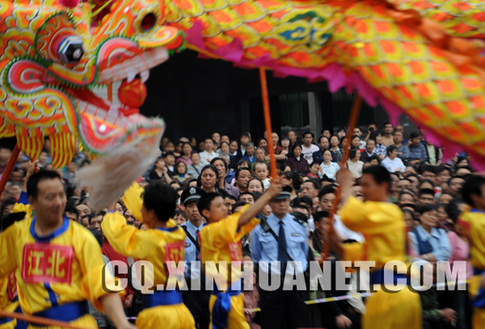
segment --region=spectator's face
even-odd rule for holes
[[[330,139],[330,143],[333,148],[334,148],[338,147],[339,143],[339,140],[337,136],[332,136]]]
[[[404,215],[404,217],[407,229],[408,228],[413,228],[414,226],[414,219],[411,213],[407,212],[405,212]]]
[[[373,151],[375,147],[375,142],[372,140],[368,140],[366,144],[366,148],[367,152],[371,154]]]
[[[329,142],[327,138],[322,138],[324,137],[320,138],[320,143],[319,145],[322,150],[328,149],[329,147]]]
[[[329,212],[332,210],[332,206],[334,202],[336,197],[334,193],[328,193],[326,194],[321,196],[320,201],[320,206],[321,210]]]
[[[463,177],[464,177],[471,174],[471,171],[469,169],[465,168],[459,168],[456,172],[456,176]]]
[[[296,136],[295,132],[294,131],[290,131],[288,134],[288,139],[289,137],[290,141],[295,142],[297,137]]]
[[[399,198],[398,202],[400,206],[408,204],[414,204],[415,202],[415,200],[413,196],[407,193],[406,194],[402,194]]]
[[[413,191],[417,191],[419,183],[419,181],[417,177],[411,176],[407,178],[409,179],[408,180],[412,181],[411,182],[411,186],[410,187]]]
[[[245,194],[240,197],[240,200],[250,204],[254,204],[254,197],[249,194]]]
[[[398,131],[402,133],[404,132],[404,130],[402,125],[398,124],[395,129],[395,131]]]
[[[343,130],[341,130],[337,132],[337,135],[339,140],[346,135],[345,131]]]
[[[101,224],[103,217],[104,216],[97,216],[92,218],[91,219],[90,228],[94,229],[100,232],[101,232]]]
[[[229,148],[229,144],[225,142],[222,142],[221,145],[221,151],[224,153],[229,153],[230,149]]]
[[[249,156],[253,156],[255,151],[255,149],[253,145],[249,145],[246,147],[246,151],[248,155]]]
[[[352,188],[352,195],[362,201],[364,201],[364,198],[362,192],[362,187],[359,185],[354,185]]]
[[[123,207],[120,203],[116,203],[115,210],[117,212],[122,215],[123,215],[123,211],[124,211]],[[131,216],[131,213],[130,214]]]
[[[272,212],[275,216],[280,217],[284,216],[288,213],[290,205],[290,201],[288,197],[287,199],[281,200],[271,200],[270,202],[270,206],[272,210]]]
[[[400,190],[404,189],[412,187],[411,186],[411,182],[407,180],[400,180],[397,184],[397,185]]]
[[[78,211],[81,217],[82,216],[87,215],[87,214],[91,214],[91,210],[87,205],[83,204],[80,204],[75,207]]]
[[[325,217],[321,219],[320,223],[315,222],[315,230],[319,232],[321,237],[322,237],[323,241],[327,241],[328,237],[328,230],[330,221],[329,218]]]
[[[376,137],[376,143],[378,144],[382,144],[382,135],[380,134],[379,133]]]
[[[353,135],[355,135],[359,137],[359,139],[362,135],[362,131],[358,128],[354,128],[353,133]]]
[[[83,218],[81,219],[81,223],[84,227],[88,228],[89,226],[89,219],[87,218]]]
[[[379,163],[377,159],[373,159],[369,162],[371,166],[375,166],[379,165]]]
[[[191,220],[196,221],[201,219],[201,216],[197,206],[197,202],[190,202],[185,205],[185,206],[188,218]]]
[[[265,159],[265,152],[263,148],[259,148],[255,151],[256,159],[260,161],[264,161]]]
[[[387,134],[392,134],[393,130],[393,128],[392,124],[386,124],[384,127],[384,133]]]
[[[213,151],[214,144],[212,140],[211,139],[207,139],[204,144],[205,150],[210,153]]]
[[[172,142],[168,142],[166,145],[165,150],[167,152],[173,152],[175,151],[175,147],[173,143]]]
[[[237,151],[238,147],[238,145],[236,141],[232,141],[229,145],[229,149],[231,154],[232,154]]]
[[[293,153],[295,157],[300,157],[302,152],[302,150],[300,146],[298,146],[294,148]]]
[[[224,134],[221,138],[221,142],[227,142],[225,143],[230,144],[230,141],[229,136],[225,135]]]
[[[259,142],[258,147],[261,148],[265,148],[267,147],[267,143],[266,139],[261,139]]]
[[[318,196],[318,189],[315,189],[314,185],[310,182],[306,181],[308,182],[303,183],[302,186],[302,194],[307,196],[313,199],[316,196]]]
[[[393,136],[393,140],[395,144],[399,144],[402,143],[403,139],[403,135],[402,132],[395,132]]]
[[[242,136],[240,140],[241,143],[244,147],[250,140],[248,136],[247,136]]]
[[[194,164],[198,165],[200,161],[200,157],[198,153],[194,153],[191,155],[191,159]]]
[[[207,190],[212,190],[215,186],[217,181],[217,177],[215,172],[214,171],[210,169],[206,169],[201,175],[201,183],[203,187]]]
[[[15,170],[17,171],[13,171],[10,176],[10,181],[13,182],[23,183],[24,179],[24,176],[22,171],[20,170]]]
[[[360,145],[360,138],[358,137],[354,137],[352,140],[352,147],[354,148],[358,148]]]
[[[423,226],[423,227],[430,228],[436,227],[436,226],[438,223],[438,214],[436,210],[432,210],[424,213],[420,215],[420,219]]]
[[[443,204],[447,204],[451,201],[453,197],[450,194],[444,193],[442,194],[441,194],[438,200],[438,202]]]
[[[177,172],[180,174],[185,174],[187,170],[187,168],[184,162],[180,161],[179,163],[178,161],[176,168],[177,168]]]
[[[0,148],[0,161],[5,162],[9,160],[11,156],[12,152],[7,148]]]
[[[324,162],[328,164],[332,159],[332,155],[330,151],[326,150],[323,154],[323,158]]]
[[[218,171],[219,177],[225,177],[226,175],[226,171],[224,163],[220,160],[218,160],[214,162],[214,166],[216,167]]]
[[[126,210],[124,217],[125,217],[128,225],[133,225],[135,219],[134,217],[129,210]]]
[[[240,189],[246,190],[248,183],[251,178],[251,174],[249,170],[242,170],[241,172],[240,170],[237,180],[237,184]]]
[[[190,144],[184,144],[183,149],[182,148],[183,153],[185,156],[189,156],[190,155],[192,151],[192,146],[191,148]]]
[[[274,146],[276,146],[279,140],[279,137],[277,133],[272,133],[272,141]]]
[[[435,173],[427,171],[426,171],[422,173],[422,177],[423,181],[425,179],[431,180],[435,185],[439,185],[439,183],[437,179],[437,175]]]
[[[281,143],[282,147],[287,148],[285,147],[289,147],[290,143],[289,139],[286,139],[286,138],[282,140]]]
[[[416,146],[421,142],[421,136],[417,136],[419,137],[416,137],[411,140],[413,145]]]
[[[330,130],[324,130],[322,134],[322,136],[324,136],[330,139],[331,137],[331,135]]]
[[[155,164],[155,167],[158,169],[163,169],[165,166],[165,161],[162,159],[158,159]]]
[[[185,223],[186,222],[186,218],[181,214],[180,213],[176,214],[173,218],[173,220],[178,224],[176,225],[181,225]]]
[[[313,142],[313,138],[310,134],[306,134],[304,137],[304,143],[307,147],[308,146]]]
[[[248,185],[248,189],[247,187],[248,192],[252,193],[256,192],[263,193],[263,188],[261,182],[257,180],[251,180]]]
[[[170,154],[169,156],[168,154],[165,158],[166,165],[169,166],[169,167],[174,165],[175,163],[175,156]]]
[[[227,215],[231,215],[232,213],[232,209],[233,205],[237,202],[234,200],[229,198],[225,198],[224,201],[224,205],[226,206],[227,210]]]
[[[219,133],[213,133],[212,138],[215,142],[217,144],[219,144],[221,141],[221,137]]]
[[[432,194],[421,194],[418,199],[418,204],[421,205],[433,205],[435,204],[434,197]]]
[[[449,191],[455,195],[456,195],[459,193],[465,182],[466,181],[462,178],[460,177],[456,177],[452,179],[449,185]]]
[[[398,153],[397,149],[394,149],[393,151],[389,153],[389,157],[392,159],[393,159],[397,157]]]

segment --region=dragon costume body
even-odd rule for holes
[[[331,91],[344,87],[357,90],[370,105],[382,104],[395,122],[402,112],[415,120],[428,134],[427,139],[436,144],[446,145],[446,155],[454,154],[458,149],[465,149],[475,156],[476,161],[485,156],[485,77],[481,53],[483,44],[477,41],[471,42],[451,36],[442,25],[431,20],[422,18],[415,10],[402,10],[395,5],[382,0],[342,0],[320,1],[254,0],[167,0],[163,13],[165,23],[185,31],[187,38],[187,47],[207,56],[233,62],[238,66],[250,68],[263,67],[273,70],[276,76],[294,76],[307,77],[310,81],[327,80]]]
[[[99,18],[95,27],[91,6],[84,3],[72,9],[66,8],[53,0],[20,0],[16,1],[0,1],[0,78],[0,137],[17,137],[19,147],[32,159],[37,159],[44,146],[45,137],[50,140],[54,167],[59,168],[69,163],[74,155],[77,140],[92,159],[102,155],[97,178],[109,187],[103,178],[117,182],[125,176],[129,181],[116,190],[127,188],[132,181],[146,170],[155,156],[165,126],[161,119],[149,119],[139,114],[137,107],[143,103],[147,93],[143,83],[147,78],[149,69],[167,60],[169,49],[178,49],[182,44],[183,36],[176,28],[163,26],[160,21],[159,2],[152,0],[127,0],[117,1],[108,13]],[[117,94],[102,98],[95,90],[123,80]],[[92,171],[83,175],[83,184],[94,186],[98,183],[85,177],[96,173]],[[120,96],[121,104],[114,104],[114,96]]]

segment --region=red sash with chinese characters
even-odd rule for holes
[[[33,243],[29,244],[26,244],[23,249],[21,274],[25,283],[63,283],[70,284],[72,277],[72,264],[74,256],[74,250],[72,246],[63,246],[45,243]]]
[[[168,262],[174,262],[177,264],[182,261],[184,260],[183,254],[185,245],[185,241],[178,241],[180,242],[167,243],[165,246],[165,261]],[[183,275],[185,270],[183,266],[177,270],[173,271],[172,274],[179,275]]]

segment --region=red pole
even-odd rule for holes
[[[0,183],[0,194],[2,193],[10,175],[13,169],[19,155],[20,151],[18,144],[16,144],[5,170],[1,178]]]
[[[262,94],[264,114],[265,124],[267,134],[267,138],[269,154],[270,158],[271,176],[274,179],[276,179],[276,161],[274,155],[274,147],[272,139],[272,132],[270,110],[269,103],[269,99],[267,87],[266,73],[264,68],[259,68],[260,77]]]
[[[361,97],[358,94],[355,99],[352,107],[351,114],[349,121],[349,125],[347,133],[347,139],[348,143],[344,151],[344,154],[339,166],[342,168],[345,166],[349,156],[350,150],[349,143],[351,143],[351,136],[353,135],[353,131],[357,124],[360,112],[362,101]],[[336,197],[332,206],[331,212],[329,216],[329,225],[327,233],[327,237],[334,233],[333,219],[335,214],[337,210],[340,199],[341,192],[339,188],[337,188],[336,193]],[[329,256],[329,250],[330,246],[328,242],[327,242],[324,247],[322,258],[325,259]]]

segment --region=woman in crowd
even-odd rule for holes
[[[229,171],[229,168],[227,163],[224,158],[216,158],[212,159],[210,164],[217,168],[218,172],[218,180],[217,187],[221,189],[226,191],[228,194],[233,196],[237,198],[239,194],[237,188],[228,182],[227,182],[226,178]]]
[[[231,155],[229,145],[227,142],[223,141],[222,143],[221,141],[220,147],[218,151],[219,157],[224,158],[228,164],[229,163],[230,163],[231,158],[230,160]]]
[[[333,154],[335,158],[336,158],[338,163],[340,163],[343,157],[343,155],[339,147],[340,139],[335,135],[330,138],[330,150]]]
[[[172,175],[172,180],[176,181],[180,183],[180,185],[184,185],[184,184],[192,179],[192,177],[191,176],[187,174],[187,165],[181,160],[177,160],[175,167],[175,172],[173,176]]]
[[[218,172],[217,168],[214,166],[209,164],[204,167],[201,171],[201,173],[199,177],[199,187],[207,193],[220,193],[222,190],[216,186],[219,179]]]
[[[399,172],[405,172],[406,168],[403,162],[398,156],[398,148],[394,145],[390,145],[387,149],[387,157],[382,161],[381,165],[385,167],[390,173]]]
[[[247,187],[247,191],[251,193],[256,193],[254,192],[262,193],[264,192],[264,188],[263,183],[260,179],[257,178],[253,178],[249,180]]]
[[[292,189],[290,199],[292,200],[296,198],[297,196],[297,192],[300,188],[301,185],[300,176],[297,171],[286,171],[288,172],[283,172],[280,177],[282,186],[290,186]]]
[[[288,158],[287,163],[287,164],[291,169],[292,170],[296,171],[300,174],[305,176],[308,174],[309,170],[309,166],[307,161],[302,155],[302,148],[300,144],[295,144],[292,149],[292,156]]]
[[[348,168],[355,178],[357,178],[361,177],[362,173],[363,166],[364,162],[360,161],[361,153],[358,149],[359,148],[353,148],[350,152],[349,159],[347,163]],[[360,139],[357,135],[357,137],[360,142]]]
[[[182,148],[182,154],[177,160],[177,161],[181,161],[185,163],[187,167],[192,164],[191,155],[193,150],[191,145],[189,144],[191,143],[183,143]]]
[[[235,175],[236,181],[236,186],[238,190],[238,196],[242,193],[247,191],[247,188],[248,184],[252,177],[251,176],[251,170],[248,168],[241,168],[237,170],[236,171],[236,177]]]
[[[331,179],[335,179],[335,175],[336,173],[340,168],[340,167],[337,163],[333,162],[332,161],[332,154],[330,150],[325,150],[323,153],[323,161],[320,165],[324,173],[327,177]]]

